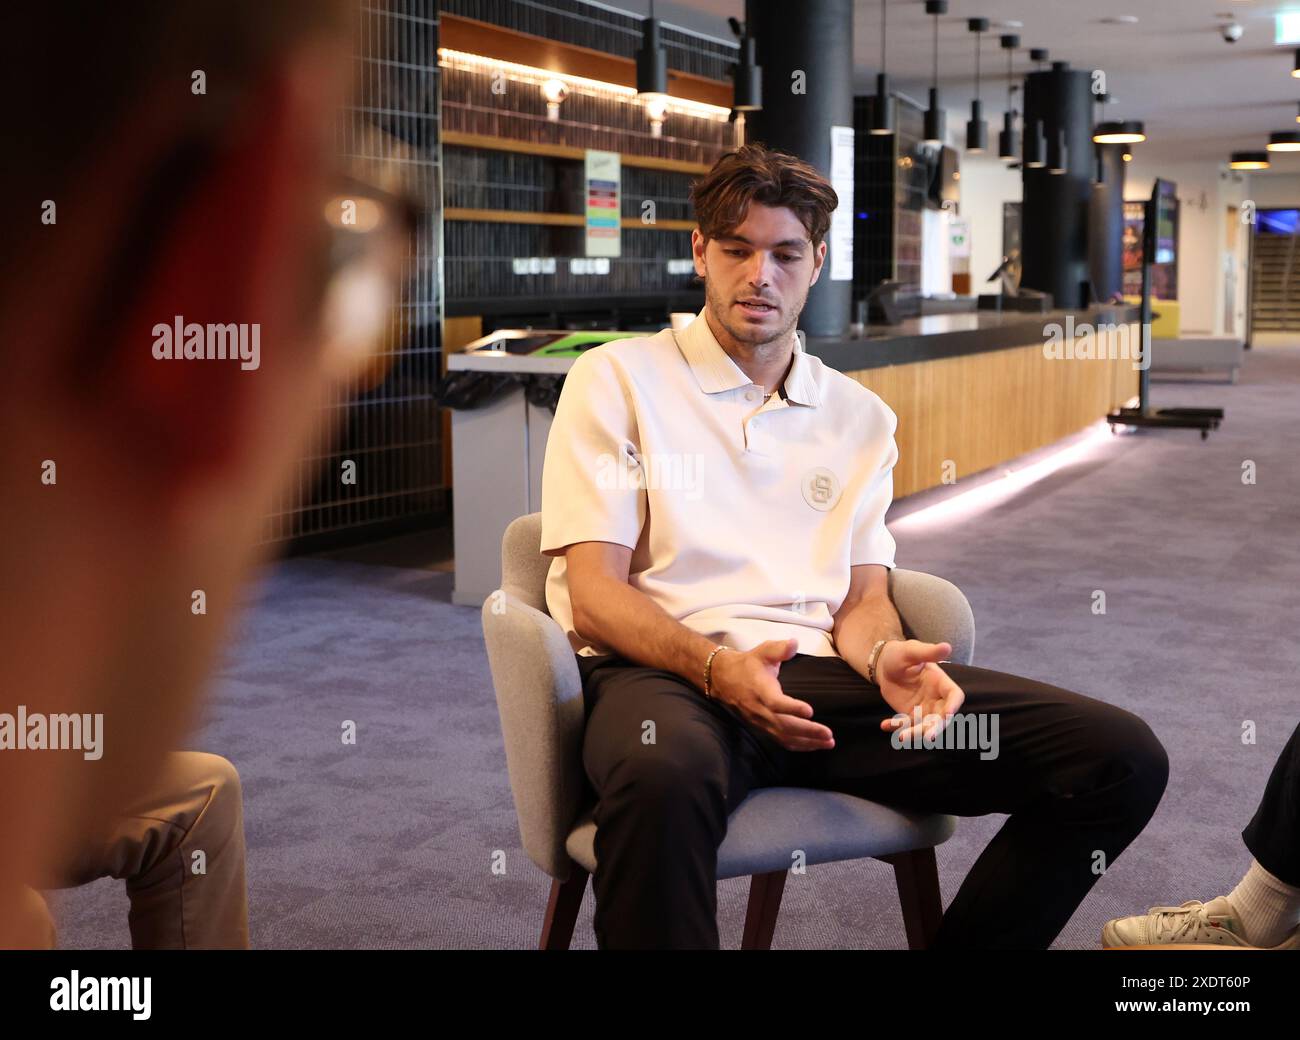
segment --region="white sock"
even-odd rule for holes
[[[1236,887],[1227,897],[1240,919],[1246,941],[1255,947],[1268,947],[1280,944],[1300,923],[1300,888],[1285,884],[1252,859],[1250,868]]]

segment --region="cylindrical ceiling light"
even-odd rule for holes
[[[1296,119],[1297,123],[1300,123],[1300,102],[1297,102],[1298,108]]]
[[[870,133],[879,136],[890,135],[894,133],[893,111],[890,102],[889,82],[886,70],[887,62],[886,0],[881,0],[881,30],[880,34],[881,50],[881,60],[880,71],[877,76],[877,84]]]
[[[1048,172],[1055,175],[1060,175],[1065,173],[1068,167],[1068,150],[1065,130],[1062,126],[1049,138],[1047,158]]]
[[[1230,168],[1236,170],[1261,170],[1270,168],[1270,161],[1267,151],[1238,151],[1231,153]]]
[[[734,68],[734,79],[733,110],[743,112],[757,111],[762,109],[761,68],[756,62],[756,41],[748,34],[747,25],[740,41],[740,60]]]
[[[1296,78],[1300,78],[1300,48],[1296,48],[1293,69],[1291,73],[1292,77]]]
[[[1143,122],[1135,120],[1102,122],[1097,125],[1092,138],[1094,142],[1101,144],[1119,144],[1138,143],[1146,140]]]
[[[1043,168],[1047,162],[1047,140],[1043,121],[1039,118],[1030,124],[1027,111],[1023,131],[1023,165],[1027,168],[1036,169]],[[1042,48],[1031,48],[1029,54],[1030,60],[1036,63],[1038,72],[1042,72],[1042,66],[1049,58],[1049,50]]]
[[[945,122],[944,113],[940,107],[937,79],[938,63],[937,59],[938,17],[947,13],[948,5],[947,0],[926,0],[925,7],[926,14],[933,17],[933,51],[932,84],[929,93],[929,105],[924,117],[924,140],[927,145],[942,146],[945,134]]]
[[[1129,151],[1125,151],[1122,156],[1122,160],[1127,163],[1132,161],[1133,157],[1132,153]]]
[[[652,96],[664,96],[668,95],[667,76],[667,60],[666,51],[662,46],[660,40],[660,25],[654,16],[654,2],[651,0],[649,17],[643,20],[642,27],[643,37],[642,46],[637,55],[637,95],[641,97]]]
[[[966,147],[969,154],[983,154],[987,148],[987,122],[983,119],[980,92],[981,73],[980,56],[982,33],[989,29],[989,19],[981,17],[968,19],[968,30],[976,34],[975,69],[975,95],[971,103],[971,117],[967,124],[966,137]]]
[[[1012,70],[1013,52],[1020,44],[1019,35],[1009,34],[1000,36],[1000,44],[1007,54],[1007,106],[1004,115],[1003,128],[999,133],[999,158],[1008,162],[1015,162],[1019,157],[1019,141],[1016,126],[1016,112],[1014,106],[1014,95],[1015,89]]]
[[[1028,168],[1037,169],[1045,166],[1047,148],[1044,124],[1041,119],[1026,124],[1024,128],[1024,154],[1023,165]]]
[[[1094,144],[1094,165],[1093,184],[1105,184],[1105,164],[1102,146]],[[1096,93],[1093,98],[1096,105],[1096,112],[1095,125],[1099,125],[1101,121],[1100,116],[1108,99],[1105,93]],[[1096,75],[1094,71],[1093,82],[1096,83]]]
[[[1294,131],[1279,131],[1270,134],[1267,150],[1271,152],[1281,152],[1300,151],[1300,132]]]

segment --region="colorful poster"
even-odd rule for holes
[[[1124,213],[1122,235],[1122,293],[1127,296],[1138,296],[1141,290],[1142,234],[1144,222],[1144,202],[1124,202]]]
[[[621,165],[619,153],[587,149],[585,159],[586,232],[586,257],[621,257]]]

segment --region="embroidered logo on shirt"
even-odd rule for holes
[[[821,511],[828,511],[834,507],[841,495],[840,483],[834,473],[826,467],[816,467],[805,472],[801,483],[803,496],[809,505]]]

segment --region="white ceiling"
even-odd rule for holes
[[[982,69],[987,81],[981,93],[989,123],[1000,121],[1006,95],[1005,55],[996,44],[999,31],[1019,33],[1023,50],[1017,53],[1016,71],[1029,70],[1028,47],[1043,47],[1075,68],[1103,68],[1114,103],[1106,107],[1107,118],[1138,118],[1145,122],[1148,141],[1140,146],[1144,158],[1168,161],[1225,160],[1232,150],[1264,148],[1269,131],[1295,129],[1300,80],[1290,77],[1294,49],[1274,46],[1274,14],[1280,10],[1300,10],[1300,2],[1217,0],[949,0],[949,14],[939,20],[939,84],[945,108],[957,113],[968,109],[974,81],[974,36],[966,28],[967,17],[987,16],[994,24],[982,43]],[[932,20],[924,14],[924,0],[888,0],[888,69],[895,89],[923,101],[931,81]],[[728,15],[744,20],[744,0],[657,0],[655,13],[661,20],[729,40]],[[880,63],[880,0],[855,0],[855,91],[871,94]],[[601,0],[602,5],[644,15],[650,0]],[[1235,44],[1224,43],[1219,26],[1233,18],[1244,27],[1244,36]],[[1300,155],[1275,157],[1273,173],[1300,173]],[[1105,24],[1103,18],[1136,14],[1136,25]],[[802,0],[786,0],[795,18]],[[1005,29],[999,23],[1021,21],[1021,29]]]

